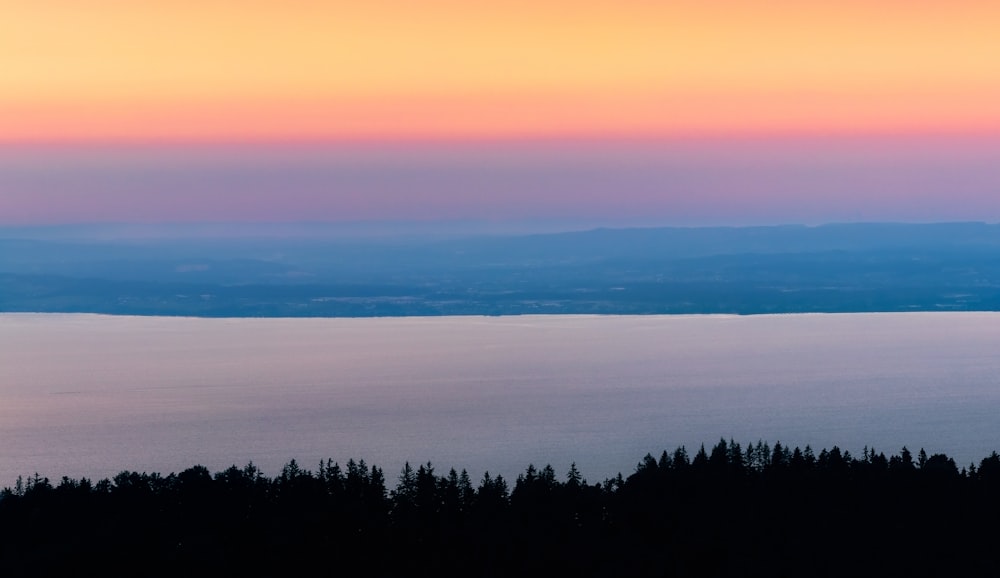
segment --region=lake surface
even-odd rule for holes
[[[433,462],[438,472],[466,468],[477,480],[486,469],[513,478],[529,464],[551,464],[562,474],[573,460],[591,482],[631,471],[643,455],[686,445],[691,453],[724,437],[744,444],[761,439],[820,449],[837,445],[856,454],[871,444],[888,455],[903,447],[946,453],[965,466],[1000,448],[1000,313],[895,313],[756,316],[564,316],[321,319],[223,319],[120,317],[79,314],[0,314],[0,486],[12,485],[17,475],[109,477],[124,469],[168,473],[200,463],[215,471],[252,461],[272,476],[292,457],[311,470],[322,459],[362,458],[383,468],[392,486],[403,462]]]

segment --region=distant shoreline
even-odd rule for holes
[[[460,315],[595,314],[626,315],[836,313],[935,311],[1000,311],[1000,225],[953,223],[913,225],[861,223],[815,226],[600,229],[579,232],[501,236],[483,234],[454,238],[335,239],[287,237],[106,239],[70,240],[56,236],[43,241],[0,237],[0,311],[71,312],[216,318],[255,317],[282,318],[426,317]]]
[[[913,311],[860,311],[761,313],[639,313],[635,314],[601,313],[517,313],[493,315],[477,314],[429,315],[395,315],[345,316],[296,316],[292,317],[270,316],[209,316],[161,314],[127,314],[92,312],[82,312],[0,311],[0,317],[83,317],[106,318],[165,319],[219,320],[279,320],[284,321],[389,319],[393,320],[412,319],[432,320],[437,319],[500,319],[504,318],[571,319],[632,318],[655,318],[688,319],[704,318],[715,319],[762,317],[876,316],[889,315],[893,316],[916,315],[963,315],[1000,314],[998,310],[964,310],[960,311],[940,310],[917,310]]]

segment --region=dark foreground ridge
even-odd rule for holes
[[[684,448],[644,458],[632,474],[590,484],[573,468],[560,480],[551,467],[530,467],[512,483],[486,473],[476,486],[464,471],[440,475],[431,464],[404,468],[390,492],[381,469],[351,460],[343,468],[327,460],[311,472],[290,461],[276,478],[265,477],[252,463],[213,474],[200,465],[170,476],[123,471],[111,480],[63,479],[56,484],[36,475],[0,493],[0,567],[6,576],[89,574],[141,576],[155,575],[282,576],[291,574],[389,576],[881,576],[1000,575],[996,546],[1000,532],[1000,456],[995,452],[976,465],[960,468],[944,454],[914,456],[906,448],[890,457],[867,447],[859,458],[835,448],[818,453],[760,442],[746,446],[722,440],[708,452],[703,446],[691,459]]]

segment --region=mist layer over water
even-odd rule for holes
[[[433,462],[439,471],[465,467],[477,478],[485,470],[513,477],[531,462],[565,471],[573,460],[591,481],[631,472],[643,454],[686,445],[690,452],[724,437],[743,443],[762,439],[818,449],[835,445],[858,454],[866,444],[893,454],[903,445],[946,453],[965,466],[1000,446],[1000,313],[916,313],[755,316],[560,316],[330,319],[216,319],[125,317],[66,314],[0,314],[0,486],[12,484],[17,475],[109,477],[124,469],[168,473],[199,463],[214,471],[252,461],[273,476],[291,457],[310,469],[322,459],[362,458],[385,469],[391,484],[404,461]]]

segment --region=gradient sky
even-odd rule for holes
[[[1000,220],[1000,33],[1000,3],[969,0],[717,0],[686,1],[578,0],[368,0],[364,2],[278,0],[0,0],[0,223],[17,224],[102,221],[555,219],[610,220],[648,224],[719,224],[853,220]]]

